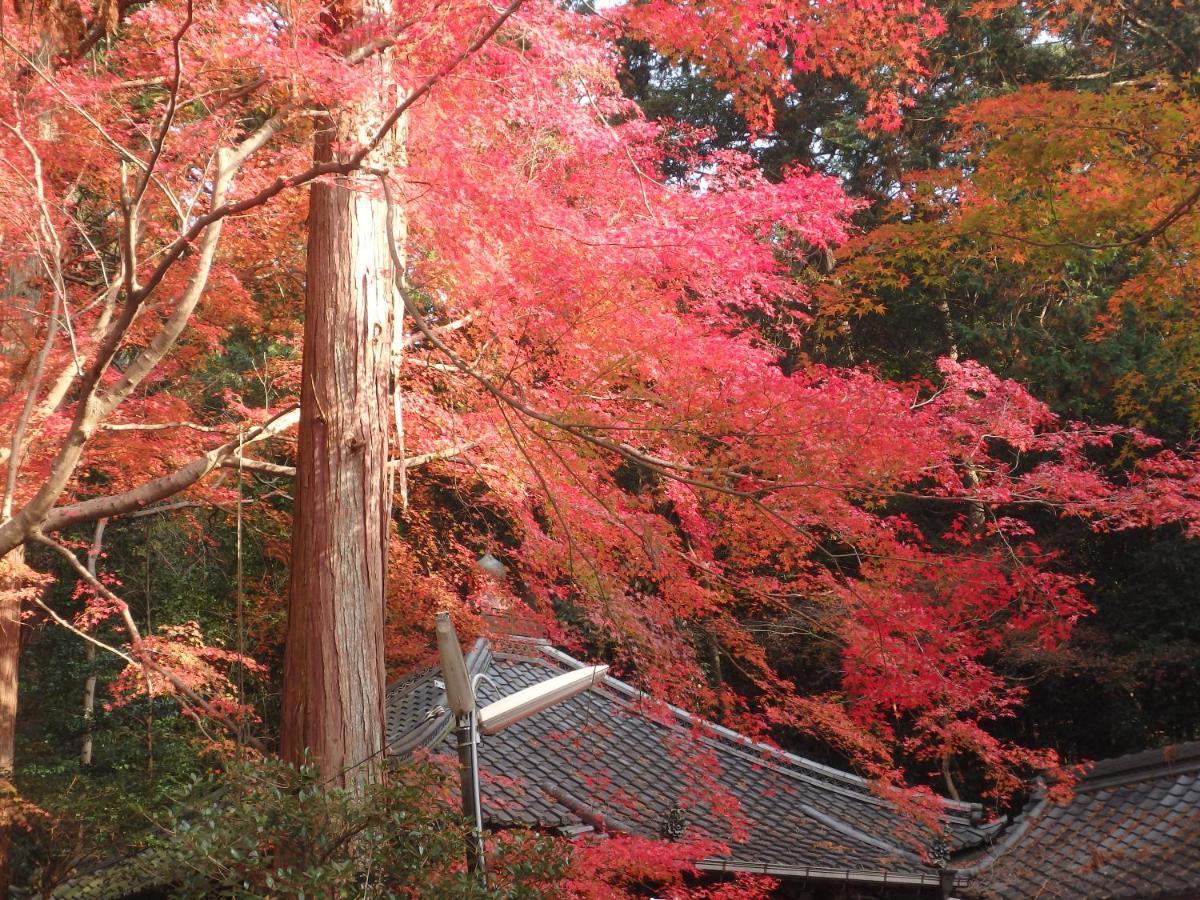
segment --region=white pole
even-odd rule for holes
[[[449,707],[455,716],[457,744],[460,767],[460,783],[463,815],[470,823],[466,837],[468,870],[485,878],[485,862],[483,845],[482,818],[478,768],[478,737],[476,729],[475,697],[454,625],[447,613],[438,613],[436,619],[436,634],[443,679]]]

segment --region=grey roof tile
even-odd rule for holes
[[[970,878],[957,894],[970,900],[1033,896],[1079,900],[1086,898],[1200,898],[1200,741],[1100,762],[1089,767],[1076,785],[1073,797],[1061,806],[1042,801],[1019,818],[983,861],[964,874]]]

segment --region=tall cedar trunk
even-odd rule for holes
[[[374,176],[314,184],[310,198],[304,351],[283,697],[282,754],[295,765],[310,760],[331,783],[355,788],[379,779],[384,741],[384,622],[386,551],[391,504],[388,471],[390,373],[395,299],[385,205]],[[393,105],[396,92],[388,80],[389,61],[380,55],[367,64],[376,66],[380,89],[354,110],[342,110],[336,123],[317,139],[316,158],[331,159],[340,148],[363,144]],[[384,165],[400,142],[393,139],[374,156],[373,166]]]

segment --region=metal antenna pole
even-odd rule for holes
[[[469,871],[476,873],[482,878],[486,878],[486,865],[485,861],[478,763],[478,737],[475,725],[475,715],[473,711],[456,717],[457,748],[459,759],[463,816],[471,823],[467,839],[467,863]]]
[[[467,837],[467,861],[469,870],[484,877],[485,867],[482,831],[482,820],[478,768],[478,750],[476,698],[454,626],[448,614],[440,612],[436,618],[436,633],[447,703],[455,717],[458,757],[459,755],[463,815],[471,823]]]
[[[439,612],[436,619],[436,632],[447,705],[454,716],[460,771],[463,816],[470,823],[467,838],[467,868],[486,884],[486,878],[478,755],[479,734],[492,735],[547,708],[603,683],[608,666],[599,665],[566,672],[515,692],[479,710],[476,689],[480,680],[489,680],[482,672],[472,678],[468,672],[454,626],[448,614]]]

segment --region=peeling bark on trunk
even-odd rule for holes
[[[389,381],[396,301],[388,242],[387,211],[376,177],[366,176],[314,184],[310,196],[305,335],[283,700],[282,755],[295,764],[311,761],[331,783],[356,788],[380,778],[384,741],[384,620],[386,554],[391,504],[388,469],[390,392]],[[346,114],[317,141],[317,159],[333,159],[338,147],[362,143],[394,105],[396,91],[388,82],[388,59],[375,59],[380,87],[373,102]],[[398,139],[381,148],[373,165],[382,165],[394,154]]]

